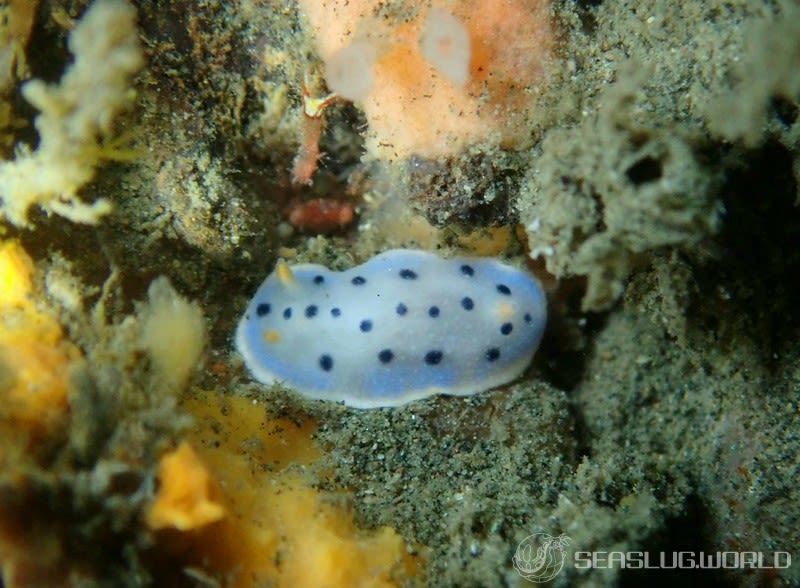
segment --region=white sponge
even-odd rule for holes
[[[366,98],[371,92],[374,82],[372,67],[376,57],[376,51],[368,41],[363,40],[354,42],[350,45],[336,51],[326,62],[325,78],[329,89],[347,100],[357,101]]]
[[[428,14],[424,25],[424,29],[420,39],[420,47],[424,56],[441,75],[457,86],[462,86],[469,80],[469,67],[471,56],[470,38],[469,33],[461,20],[448,12],[439,8],[433,8]]]

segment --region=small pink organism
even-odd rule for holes
[[[334,93],[330,93],[320,98],[311,97],[307,79],[303,85],[303,103],[302,120],[300,125],[301,133],[300,146],[294,160],[291,175],[292,183],[296,185],[311,185],[313,175],[317,168],[320,156],[319,143],[324,125],[323,112],[338,96]]]
[[[355,218],[355,207],[353,203],[337,198],[317,198],[291,204],[287,212],[288,219],[291,225],[304,233],[317,235],[334,233],[343,229],[353,222]]]

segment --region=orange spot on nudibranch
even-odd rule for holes
[[[277,343],[281,338],[280,332],[271,329],[263,331],[262,336],[265,341],[269,343]]]
[[[508,320],[513,317],[514,311],[514,306],[510,303],[504,302],[497,305],[496,311],[500,319],[504,320]]]

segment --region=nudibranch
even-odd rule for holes
[[[350,407],[367,408],[396,406],[436,394],[468,395],[502,385],[519,376],[529,363],[541,340],[546,322],[546,298],[537,280],[529,274],[490,258],[464,258],[444,259],[430,253],[413,250],[390,250],[341,273],[312,263],[290,267],[281,261],[259,288],[238,325],[235,344],[255,378],[266,385],[278,382],[311,398],[343,402]]]

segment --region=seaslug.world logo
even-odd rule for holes
[[[564,534],[554,537],[546,533],[535,533],[527,537],[518,545],[513,560],[514,567],[524,579],[532,582],[543,583],[553,579],[563,568],[566,556],[566,548],[572,540]]]

